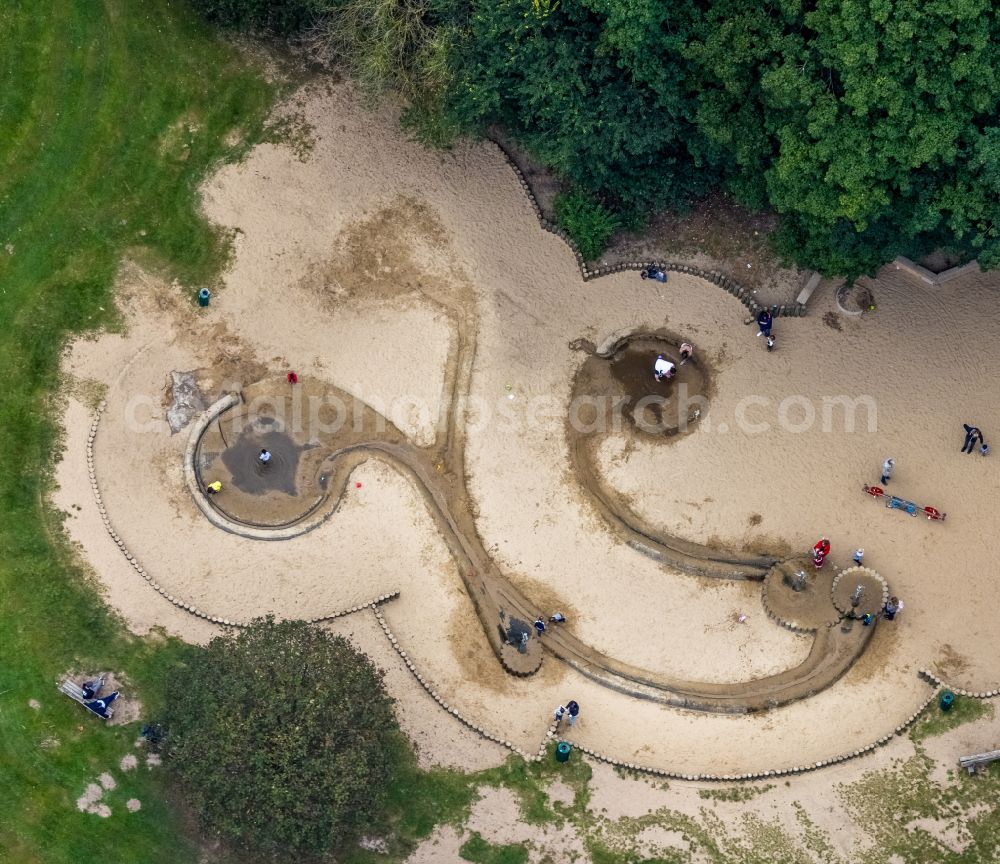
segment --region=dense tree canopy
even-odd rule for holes
[[[626,206],[644,208],[673,203],[704,187],[703,176],[693,168],[684,142],[694,133],[685,92],[683,33],[674,33],[670,26],[671,4],[652,2],[625,5],[611,0],[533,5],[522,0],[472,0],[469,18],[463,22],[462,65],[454,91],[452,109],[464,123],[501,123],[548,164],[574,184]]]
[[[346,641],[302,622],[280,622],[262,618],[236,634],[217,638],[195,657],[182,683],[169,695],[163,742],[169,764],[183,780],[188,797],[209,828],[248,847],[287,855],[324,852],[346,841],[378,819],[394,764],[396,721],[382,685],[381,673]]]
[[[259,25],[265,5],[276,22],[326,19],[337,32],[365,32],[365,19],[386,38],[335,40],[341,57],[357,53],[354,64],[406,82],[411,99],[428,82],[420,110],[437,116],[436,128],[483,129],[498,122],[558,173],[575,196],[592,196],[627,217],[678,204],[709,189],[722,189],[750,208],[770,207],[782,215],[777,246],[801,264],[855,276],[900,253],[919,255],[941,246],[991,268],[1000,265],[997,213],[1000,205],[1000,126],[996,118],[1000,95],[998,14],[989,0],[679,0],[283,0],[195,0],[223,19],[241,7]]]

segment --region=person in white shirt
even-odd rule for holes
[[[266,448],[262,448],[258,457],[259,460],[262,465],[266,465],[271,459],[271,454]]]
[[[675,376],[676,368],[675,364],[667,360],[660,353],[657,357],[654,363],[654,376],[657,381],[667,380]]]

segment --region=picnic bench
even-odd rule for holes
[[[995,761],[1000,760],[1000,749],[986,752],[969,756],[961,757],[959,761],[961,767],[966,768],[969,774],[973,774],[978,768],[983,767]]]
[[[105,714],[101,714],[91,708],[87,703],[89,701],[94,701],[85,699],[84,692],[81,687],[71,680],[67,679],[60,684],[58,690],[85,707],[89,711],[105,720],[110,720],[114,711],[113,707],[108,707]]]

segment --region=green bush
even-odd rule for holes
[[[182,686],[170,694],[163,724],[166,761],[182,780],[189,799],[209,829],[244,846],[284,857],[324,853],[348,842],[380,819],[398,758],[398,727],[378,669],[345,640],[302,622],[279,622],[260,618],[238,634],[215,638],[193,661]]]
[[[594,260],[606,249],[611,238],[620,225],[618,218],[600,202],[575,189],[570,193],[557,195],[554,204],[556,220],[570,235],[586,260]]]
[[[192,0],[194,7],[209,20],[228,26],[268,31],[281,35],[291,35],[302,31],[312,24],[318,13],[330,4],[324,0]]]

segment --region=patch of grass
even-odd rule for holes
[[[759,795],[764,794],[774,788],[774,784],[768,784],[761,786],[738,786],[715,789],[700,789],[698,793],[700,798],[705,799],[734,802],[743,802],[751,800]]]
[[[869,775],[858,782],[842,788],[841,795],[852,817],[865,827],[882,861],[922,862],[926,861],[977,864],[996,861],[1000,848],[997,832],[1000,828],[1000,770],[969,778],[963,772],[955,781],[943,787],[931,779],[932,762],[918,747],[917,755],[898,766]],[[957,853],[937,835],[941,832],[969,842],[961,853]]]
[[[509,789],[518,797],[523,820],[530,824],[563,823],[565,819],[582,814],[586,809],[589,798],[588,784],[592,774],[590,767],[578,754],[573,754],[567,763],[557,763],[554,759],[555,744],[549,746],[546,758],[539,762],[529,763],[518,757],[513,757],[498,768],[481,772],[474,776],[477,783]],[[569,806],[551,801],[545,788],[558,777],[574,790],[574,802]]]
[[[272,144],[288,146],[300,162],[305,162],[315,147],[315,129],[301,112],[292,112],[271,120],[267,125],[262,140]]]
[[[965,723],[972,722],[985,717],[993,717],[995,709],[992,703],[968,697],[956,696],[950,711],[941,711],[937,700],[929,706],[912,726],[909,733],[911,739],[917,744],[930,737],[936,736]]]
[[[17,0],[0,6],[0,321],[0,369],[0,445],[8,466],[0,474],[0,763],[3,767],[0,801],[4,861],[70,864],[91,860],[178,864],[198,860],[200,851],[167,801],[162,771],[123,773],[116,767],[137,736],[137,727],[107,727],[55,691],[56,680],[66,669],[113,670],[127,676],[126,694],[142,698],[146,715],[157,710],[157,693],[165,692],[167,672],[183,659],[188,648],[162,636],[135,640],[110,614],[59,532],[59,517],[46,512],[44,501],[60,442],[52,411],[60,351],[68,334],[114,324],[110,288],[125,251],[142,246],[188,284],[212,282],[227,256],[226,240],[203,221],[196,198],[198,183],[217,162],[240,155],[245,143],[227,144],[227,133],[239,125],[241,142],[258,137],[275,92],[245,60],[211,33],[184,4],[162,0],[53,0],[43,6]],[[77,811],[74,801],[98,772],[112,770],[120,786],[105,799],[114,812],[108,820]],[[130,815],[123,806],[128,797],[140,798],[142,810]],[[37,712],[27,705],[32,697],[42,704]]]
[[[467,818],[472,805],[477,798],[476,787],[472,776],[458,772],[440,769],[421,772],[408,742],[400,738],[397,755],[398,773],[389,789],[386,807],[389,821],[386,827],[395,837],[401,852],[411,851],[418,841],[427,837],[438,824],[460,825]]]
[[[528,860],[528,848],[522,844],[494,845],[487,842],[477,832],[473,832],[469,839],[461,846],[459,853],[463,859],[480,864],[525,864]]]
[[[607,247],[616,230],[620,227],[619,221],[613,212],[600,202],[580,191],[576,190],[568,193],[557,195],[554,201],[554,212],[557,221],[569,234],[586,261],[595,260]]]
[[[592,864],[684,864],[692,860],[690,856],[680,853],[666,857],[645,857],[632,850],[623,850],[610,848],[598,840],[591,839],[587,844],[587,848]]]

